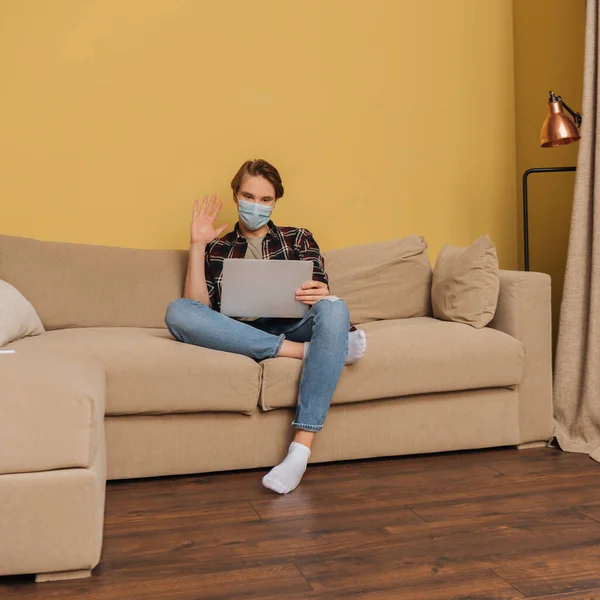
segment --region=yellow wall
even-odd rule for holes
[[[547,101],[549,89],[560,95],[573,110],[581,112],[585,21],[585,0],[514,0],[517,166],[520,212],[522,199],[522,175],[529,167],[576,166],[579,143],[555,148],[541,148],[539,140],[541,126],[547,114]],[[530,175],[528,181],[530,252],[530,269],[548,273],[552,276],[553,294],[553,328],[556,341],[566,259],[575,173],[543,173]],[[519,212],[519,253],[521,269],[523,265],[522,219]]]
[[[187,247],[192,199],[213,191],[228,200],[224,221],[235,222],[228,181],[246,158],[265,157],[280,169],[288,192],[275,213],[277,223],[310,227],[324,249],[418,233],[427,237],[432,261],[444,243],[465,245],[487,232],[497,244],[502,267],[517,267],[517,194],[515,176],[514,79],[512,2],[508,0],[353,0],[232,0],[217,2],[210,0],[0,0],[0,169],[0,232],[56,240],[152,248]],[[566,95],[569,91],[560,78],[546,77],[542,90],[552,83]]]

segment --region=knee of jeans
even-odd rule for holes
[[[181,298],[173,301],[167,307],[165,318],[165,322],[170,332],[176,337],[178,332],[182,329],[188,319],[188,309],[192,301],[185,298]]]
[[[314,306],[319,315],[324,315],[328,325],[342,325],[345,327],[349,327],[349,311],[346,302],[340,298],[333,301],[322,299],[317,302]]]

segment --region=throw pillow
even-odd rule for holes
[[[12,285],[0,279],[0,347],[18,339],[29,336],[44,333],[44,328],[34,308],[28,300]]]
[[[460,248],[447,245],[442,248],[434,269],[432,285],[432,304],[434,317],[441,320],[453,321],[470,325],[476,328],[483,328],[493,319],[497,305],[499,292],[499,284],[498,261],[495,246],[487,235],[479,238],[468,248]]]

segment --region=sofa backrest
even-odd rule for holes
[[[80,327],[122,326],[163,328],[166,308],[170,302],[182,295],[187,265],[188,252],[184,250],[143,250],[37,240],[0,234],[0,278],[15,286],[33,305],[47,330]],[[326,270],[330,278],[331,292],[347,300],[353,323],[361,323],[380,319],[403,318],[431,315],[430,289],[431,285],[431,268],[426,251],[427,246],[423,238],[416,236],[324,252]]]
[[[104,326],[165,327],[164,315],[169,302],[181,296],[187,265],[187,250],[142,250],[58,242],[41,241],[19,237],[0,235],[0,278],[15,286],[33,305],[47,330],[67,328]]]
[[[340,296],[348,303],[352,323],[363,323],[375,320],[407,318],[432,315],[431,290],[432,271],[426,250],[427,245],[423,237],[412,235],[404,238],[373,243],[324,252],[325,267],[329,276],[331,293]]]

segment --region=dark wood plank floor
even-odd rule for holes
[[[0,598],[130,600],[171,598],[180,600],[254,598],[268,600],[356,599],[375,600],[423,600],[482,599],[600,600],[600,465],[586,456],[549,449],[524,450],[500,449],[311,466],[301,486],[289,496],[278,496],[262,488],[260,480],[265,470],[109,483],[103,556],[91,579],[35,585],[29,577],[0,577]]]

